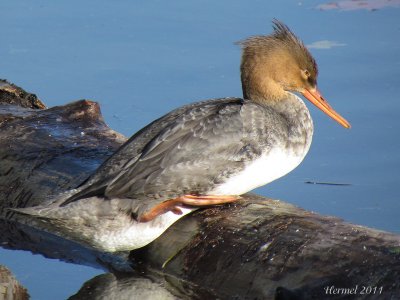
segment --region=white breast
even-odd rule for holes
[[[287,174],[299,165],[304,158],[308,150],[307,148],[302,155],[297,155],[289,151],[285,151],[280,148],[275,148],[268,153],[263,155],[248,166],[238,174],[229,179],[228,181],[218,186],[213,190],[208,193],[211,195],[240,195],[271,182]]]

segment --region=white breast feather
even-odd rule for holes
[[[208,194],[212,195],[240,195],[271,182],[287,174],[299,165],[306,155],[296,155],[292,153],[289,153],[278,148],[272,150],[268,153],[263,155],[249,165],[242,171],[228,180],[228,181],[218,186]]]

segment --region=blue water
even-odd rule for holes
[[[306,209],[343,218],[348,221],[400,234],[400,191],[400,138],[400,100],[400,8],[388,8],[375,11],[360,10],[348,11],[329,10],[323,11],[315,9],[317,5],[329,1],[197,1],[74,1],[62,2],[47,0],[43,1],[9,1],[0,3],[0,23],[2,31],[0,38],[0,76],[36,94],[49,106],[62,105],[73,100],[87,98],[100,102],[103,114],[110,127],[128,136],[159,116],[178,106],[203,99],[230,96],[242,96],[239,75],[240,49],[232,43],[251,35],[270,33],[272,19],[277,18],[285,22],[307,44],[325,40],[342,44],[328,49],[310,49],[320,66],[319,88],[334,108],[349,120],[353,127],[349,130],[344,129],[315,108],[309,106],[315,123],[315,134],[311,151],[301,166],[284,178],[257,190],[259,194],[293,203]],[[25,252],[0,250],[0,263],[10,267],[19,280],[26,286],[34,299],[61,299],[74,294],[82,283],[102,271],[45,259]],[[308,181],[347,183],[351,186],[333,186],[304,184]]]

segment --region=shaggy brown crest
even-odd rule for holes
[[[287,44],[287,47],[293,47],[293,54],[298,55],[297,58],[301,60],[305,60],[303,65],[308,65],[309,69],[313,72],[314,77],[317,77],[318,73],[318,68],[315,60],[301,40],[295,36],[293,32],[284,24],[278,20],[274,19],[273,24],[274,32],[273,37],[278,39]]]
[[[253,36],[237,43],[243,48],[241,67],[242,83],[244,98],[260,101],[261,96],[266,101],[268,97],[271,99],[278,99],[284,97],[283,91],[294,91],[301,92],[305,88],[316,88],[318,70],[316,62],[301,40],[284,24],[277,20],[273,20],[273,26],[274,32],[270,35]],[[301,77],[301,72],[306,75]],[[269,83],[265,83],[268,78]]]

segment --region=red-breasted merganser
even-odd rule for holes
[[[18,209],[20,213],[28,214],[52,224],[57,233],[105,251],[130,250],[144,246],[154,240],[179,218],[199,207],[236,201],[240,195],[283,176],[298,166],[308,151],[312,140],[313,124],[308,110],[302,100],[291,92],[298,92],[344,127],[350,128],[350,124],[332,109],[317,89],[317,66],[314,59],[301,41],[282,23],[275,19],[273,34],[266,36],[253,36],[239,43],[242,47],[241,75],[243,98],[231,98],[215,99],[191,104],[179,108],[156,120],[135,134],[87,180],[76,189],[60,196],[52,203],[46,206]]]

